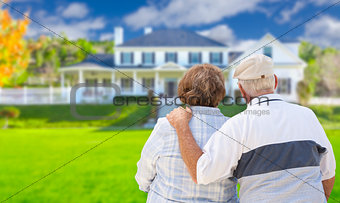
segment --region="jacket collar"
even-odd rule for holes
[[[280,102],[284,101],[280,95],[278,94],[264,94],[266,95],[262,95],[258,97],[252,99],[248,105],[248,107],[253,106],[262,106],[260,105],[268,106],[271,102],[282,101]]]

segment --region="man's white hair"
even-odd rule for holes
[[[252,80],[240,80],[238,81],[239,83],[243,88],[246,93],[251,97],[255,97],[260,95],[269,91],[274,91],[275,87],[275,79],[274,75],[269,77]]]

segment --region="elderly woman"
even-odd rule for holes
[[[137,164],[138,170],[135,178],[139,185],[140,190],[148,193],[148,197],[147,202],[153,202],[157,203],[164,202],[238,202],[237,193],[237,180],[232,178],[221,181],[217,181],[207,185],[197,185],[192,180],[181,157],[176,131],[170,124],[166,118],[159,118],[157,123],[142,151],[141,158]],[[224,77],[220,69],[215,66],[208,64],[194,66],[188,71],[180,82],[178,88],[178,95],[182,102],[191,106],[193,116],[189,124],[193,135],[196,141],[201,148],[205,145],[213,133],[218,129],[229,119],[223,115],[217,107],[225,95]]]

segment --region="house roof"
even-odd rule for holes
[[[229,51],[228,58],[229,63],[230,63],[234,62],[237,58],[243,54],[243,52],[237,51],[231,51],[230,53]]]
[[[221,43],[216,41],[200,35],[195,32],[191,31],[175,29],[169,29],[165,30],[158,30],[140,37],[132,39],[117,47],[151,47],[155,46],[156,47],[181,47],[185,46],[190,47],[197,47],[195,46],[204,47],[226,47],[227,45]]]
[[[86,59],[79,63],[68,66],[62,68],[66,68],[83,67],[96,67],[109,68],[113,68],[114,66],[114,55],[112,54],[95,54],[91,55],[88,55]]]

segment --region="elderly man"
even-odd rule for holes
[[[230,119],[212,136],[202,150],[196,143],[188,124],[191,118],[191,109],[177,108],[166,116],[170,123],[176,130],[182,157],[195,183],[206,184],[216,181],[234,177],[238,178],[240,185],[240,202],[326,202],[334,185],[335,173],[335,160],[331,145],[322,127],[313,112],[307,108],[286,102],[278,95],[273,93],[277,85],[277,78],[273,71],[273,63],[271,58],[261,55],[254,55],[241,63],[236,69],[234,77],[238,79],[239,89],[249,105],[246,110]],[[256,112],[265,112],[260,116]]]

